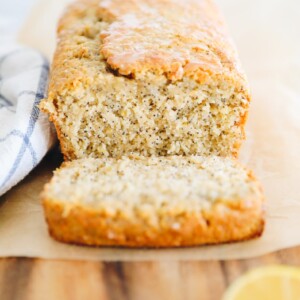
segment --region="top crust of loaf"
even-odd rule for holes
[[[62,17],[58,27],[58,34],[60,38],[77,30],[76,21],[86,14],[88,10],[93,11],[99,20],[106,21],[109,25],[98,37],[103,41],[99,51],[104,57],[108,66],[115,70],[121,75],[143,78],[147,74],[164,75],[171,81],[182,80],[185,76],[200,83],[205,83],[213,78],[221,78],[233,83],[244,89],[246,93],[248,89],[244,74],[241,70],[236,50],[229,36],[221,14],[212,1],[208,0],[128,0],[81,0],[71,5]],[[55,58],[55,68],[59,68],[61,63],[59,53]],[[94,30],[87,25],[86,31]],[[52,77],[52,83],[56,80]]]

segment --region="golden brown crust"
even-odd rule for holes
[[[172,213],[162,216],[157,227],[151,226],[140,219],[133,220],[128,218],[120,213],[112,215],[102,209],[94,210],[87,208],[83,206],[75,205],[66,209],[61,202],[51,199],[47,199],[44,192],[43,203],[45,215],[48,225],[50,235],[56,239],[63,242],[86,245],[97,246],[154,247],[168,247],[191,246],[239,241],[246,240],[253,238],[258,237],[262,234],[264,226],[264,220],[263,199],[248,200],[230,202],[217,201],[209,211],[203,211],[201,215],[198,215],[186,213],[179,216]],[[174,224],[181,224],[178,227]]]
[[[82,34],[82,27],[78,28],[77,22],[88,15],[87,11],[93,11],[93,15],[109,24],[106,30],[99,35],[102,41],[101,52],[112,69],[116,70],[123,75],[140,75],[147,71],[165,75],[171,80],[181,80],[184,76],[194,79],[200,83],[204,83],[212,78],[229,81],[239,88],[243,88],[249,98],[248,86],[245,75],[241,68],[236,49],[229,35],[223,18],[212,0],[190,0],[186,1],[178,0],[145,0],[141,1],[133,0],[124,1],[120,0],[101,1],[97,0],[80,0],[69,6],[59,22],[58,29],[59,42],[54,58],[52,70],[55,76],[51,76],[49,91],[62,89],[75,87],[84,77],[83,70],[75,66],[68,66],[72,71],[70,80],[65,81],[65,60],[73,47],[69,40],[72,35]],[[89,50],[86,48],[81,51],[81,56],[89,55]],[[92,31],[91,24],[86,23],[85,31]]]

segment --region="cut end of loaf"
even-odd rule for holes
[[[264,221],[263,198],[260,186],[249,171],[240,166],[235,160],[217,157],[177,157],[147,158],[137,156],[129,158],[115,159],[86,159],[65,163],[63,167],[57,171],[53,179],[45,188],[42,196],[45,213],[51,235],[58,240],[71,243],[99,246],[161,247],[188,246],[229,242],[247,239],[258,236],[262,233]]]
[[[146,156],[187,155],[206,155],[237,156],[241,144],[244,139],[244,125],[248,109],[248,101],[242,91],[236,92],[235,87],[227,83],[211,82],[210,84],[200,85],[187,79],[181,82],[166,84],[165,79],[158,82],[149,84],[121,78],[108,74],[102,75],[101,81],[105,86],[86,90],[80,89],[69,91],[67,96],[57,97],[44,106],[54,122],[61,142],[63,151],[67,159],[72,159],[90,157],[115,157],[119,158],[128,153],[134,153]]]

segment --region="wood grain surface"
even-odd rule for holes
[[[145,262],[99,262],[77,261],[63,261],[20,258],[8,258],[0,259],[0,300],[51,300],[55,299],[62,300],[79,300],[83,299],[94,300],[205,300],[219,300],[227,286],[234,280],[248,270],[260,266],[275,264],[286,264],[300,266],[300,246],[253,259],[226,261],[187,261]]]

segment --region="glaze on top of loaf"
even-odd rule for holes
[[[238,76],[244,85],[244,75],[240,68],[235,47],[229,37],[221,14],[212,1],[208,0],[142,0],[106,0],[102,1],[96,0],[86,0],[74,4],[70,9],[74,16],[74,9],[79,11],[93,8],[97,17],[108,24],[107,28],[100,33],[101,45],[99,50],[106,60],[108,65],[122,75],[132,75],[142,78],[147,71],[157,74],[163,74],[172,81],[181,80],[185,75],[203,83],[210,77],[218,75],[232,77]],[[73,29],[73,22],[68,22],[68,18],[63,19],[58,30]]]
[[[138,76],[144,72],[149,71],[159,74],[165,74],[171,81],[180,80],[185,76],[192,77],[199,81],[204,81],[202,76],[227,72],[235,69],[235,54],[233,49],[224,44],[224,26],[218,26],[214,21],[214,16],[207,13],[207,7],[212,4],[206,1],[165,1],[129,1],[133,5],[128,5],[127,1],[116,1],[113,6],[105,5],[106,9],[114,11],[116,19],[100,36],[103,40],[101,51],[110,66],[121,74],[126,75],[132,74]],[[212,6],[212,14],[217,14],[217,10]]]

